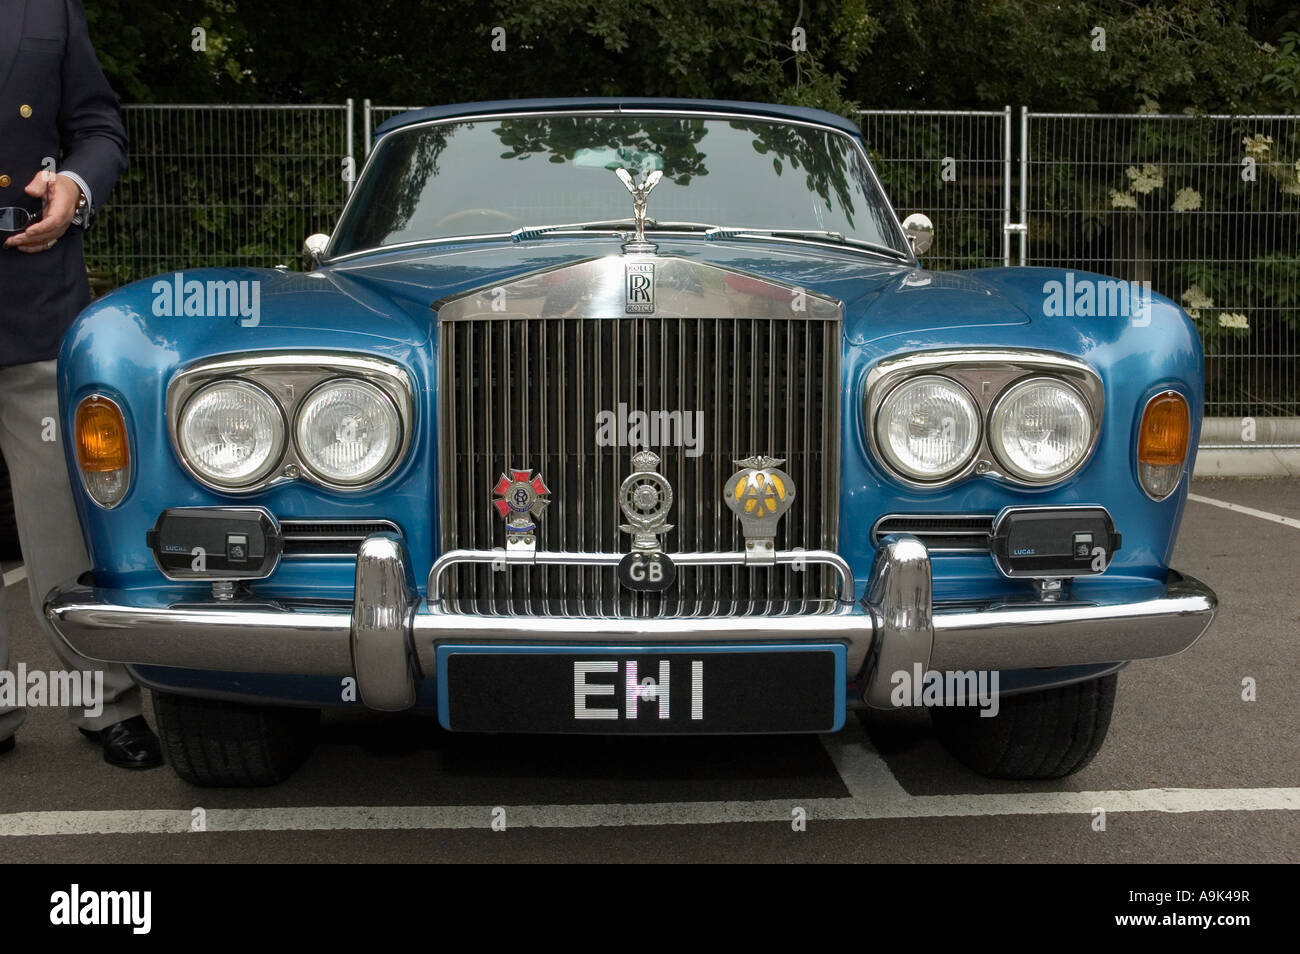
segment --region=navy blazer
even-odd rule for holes
[[[96,208],[101,207],[126,166],[126,139],[118,103],[100,67],[90,41],[84,9],[80,0],[0,0],[0,206],[21,206],[39,214],[41,200],[27,196],[23,188],[42,168],[47,156],[55,160],[55,171],[72,171],[85,180]],[[32,254],[0,247],[0,367],[55,358],[63,334],[90,297],[82,250],[82,229],[74,224],[52,249]]]

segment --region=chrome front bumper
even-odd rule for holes
[[[362,702],[374,709],[399,711],[415,704],[417,680],[435,675],[436,644],[448,641],[463,643],[643,645],[661,643],[843,642],[848,650],[848,672],[860,682],[866,703],[888,709],[892,673],[920,667],[938,670],[1008,670],[1115,662],[1172,655],[1188,648],[1208,629],[1218,601],[1203,583],[1171,570],[1165,581],[1114,591],[1121,594],[1092,600],[934,603],[929,551],[913,536],[886,537],[877,551],[865,599],[841,602],[830,614],[790,616],[645,619],[592,619],[472,616],[447,612],[420,597],[402,539],[384,532],[365,539],[358,555],[353,604],[315,605],[268,602],[253,598],[156,606],[132,605],[127,592],[71,583],[51,590],[44,608],[49,621],[75,652],[91,659],[194,670],[355,677]]]

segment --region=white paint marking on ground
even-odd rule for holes
[[[875,749],[861,722],[851,711],[841,732],[821,736],[821,740],[851,798],[879,804],[909,798],[885,761]]]
[[[618,804],[504,806],[507,828],[574,828],[790,822],[793,807],[803,807],[809,820],[857,820],[1012,815],[1089,814],[1099,807],[1111,812],[1300,811],[1300,788],[1218,789],[1151,789],[1147,790],[915,796],[907,794],[872,747],[861,727],[850,723],[841,737],[823,739],[850,792],[850,797],[805,799],[794,797],[761,800]],[[465,806],[363,806],[206,809],[207,832],[359,830],[490,829],[494,805]],[[0,815],[0,836],[190,833],[193,814],[188,808],[138,811],[40,811]]]
[[[26,579],[27,573],[25,565],[20,565],[13,569],[8,571],[3,574],[3,580],[5,588]]]
[[[1248,811],[1300,811],[1300,788],[1262,788],[1258,789],[1154,789],[1130,791],[1061,792],[972,795],[909,796],[902,799],[838,798],[789,798],[751,801],[621,804],[504,806],[508,828],[574,828],[790,822],[792,807],[804,807],[809,821],[1025,815],[1090,814],[1100,807],[1110,813],[1133,812],[1186,813]],[[206,831],[437,830],[490,829],[494,805],[471,806],[363,806],[206,809]],[[166,833],[189,833],[193,814],[189,810],[107,811],[45,811],[0,815],[0,836],[50,836]]]
[[[1280,515],[1228,502],[1189,493],[1188,500],[1213,506],[1270,521],[1289,527],[1300,529],[1300,519]]]

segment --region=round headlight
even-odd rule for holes
[[[187,402],[180,416],[177,429],[179,449],[188,465],[202,478],[218,486],[234,488],[255,484],[267,475],[277,464],[284,449],[285,425],[279,406],[272,397],[259,387],[243,380],[222,380],[207,385],[196,392]]]
[[[930,375],[913,378],[896,387],[881,404],[876,420],[877,443],[888,463],[908,478],[919,481],[937,481],[952,475],[968,463],[977,450],[980,433],[980,416],[975,402],[966,389],[948,378]]]
[[[401,424],[398,412],[392,400],[384,391],[365,381],[343,378],[325,382],[308,395],[298,410],[295,431],[298,453],[304,464],[317,476],[326,482],[350,486],[363,484],[381,475],[391,464],[398,453],[401,440]]]
[[[1001,464],[1016,477],[1037,482],[1062,478],[1079,465],[1090,449],[1093,436],[1093,425],[1087,404],[1075,389],[1056,379],[1034,378],[1013,385],[996,402],[990,420],[990,445]]]

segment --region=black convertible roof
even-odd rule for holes
[[[649,109],[688,112],[735,113],[803,121],[836,128],[860,137],[860,129],[854,122],[831,112],[806,107],[737,101],[643,97],[563,97],[505,100],[446,105],[410,110],[388,119],[375,130],[376,137],[401,127],[426,121],[516,112],[540,112],[590,109],[636,111]]]

